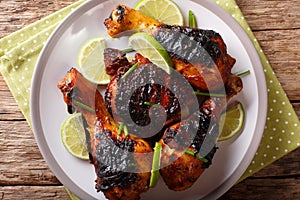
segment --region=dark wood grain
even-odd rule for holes
[[[300,19],[299,21],[300,14],[299,10],[300,0],[291,0],[287,1],[283,0],[251,0],[252,1],[246,0],[235,0],[241,9],[244,15],[246,20],[254,31],[261,30],[277,30],[284,29],[288,30],[293,29],[299,29],[300,25]]]
[[[0,194],[0,199],[10,200],[11,199],[69,199],[68,195],[61,184],[50,170],[40,153],[31,130],[24,118],[1,75],[0,76]],[[277,76],[293,105],[299,118],[300,116],[300,65],[300,0],[283,1],[281,0],[237,0],[237,2],[254,32],[269,60]],[[297,149],[238,184],[231,189],[219,199],[300,199],[300,149]],[[55,1],[45,0],[30,0],[26,1],[20,0],[0,0],[0,38],[1,38],[76,1],[74,0]]]
[[[66,191],[63,186],[3,186],[5,187],[0,187],[0,199],[3,200],[5,199],[10,200],[32,199],[37,200],[58,200],[69,199],[69,197]]]
[[[242,199],[253,200],[263,199],[282,200],[290,200],[299,199],[300,191],[300,180],[296,178],[277,178],[279,179],[270,178],[258,179],[248,178],[237,186],[234,187],[228,192],[219,199],[222,200],[238,200]]]

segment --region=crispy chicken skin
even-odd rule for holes
[[[169,127],[165,130],[162,138],[159,142],[161,143],[163,148],[161,161],[163,166],[160,170],[161,175],[168,188],[175,191],[180,191],[185,190],[192,186],[204,171],[207,168],[212,164],[212,159],[216,151],[216,146],[215,141],[219,131],[218,124],[211,118],[202,111],[197,111],[185,120]],[[202,147],[205,140],[207,149],[208,150],[203,151]],[[209,137],[211,144],[207,146]],[[196,156],[203,156],[202,159]],[[206,155],[201,155],[204,151]],[[185,153],[187,149],[189,153]]]
[[[82,112],[86,127],[86,133],[91,162],[94,166],[97,177],[96,182],[96,187],[97,191],[101,190],[108,199],[130,199],[135,200],[140,198],[140,194],[147,191],[149,188],[150,174],[152,158],[141,154],[152,152],[152,148],[143,140],[131,135],[126,136],[123,132],[118,136],[119,127],[107,111],[104,100],[96,86],[88,81],[73,67],[59,83],[58,87],[63,94],[66,104],[73,107],[77,111]],[[79,102],[94,109],[95,113],[86,109],[75,102]]]
[[[104,55],[105,69],[107,74],[112,76],[117,74],[118,70],[121,69],[125,70],[126,72],[132,65],[133,64],[129,62],[126,56],[126,53],[117,49],[109,48],[105,48],[104,51]]]
[[[147,125],[153,132],[156,127],[166,127],[179,121],[183,118],[194,112],[197,108],[195,104],[198,99],[188,96],[195,96],[191,87],[185,79],[180,74],[174,75],[170,78],[165,71],[151,63],[142,63],[133,72],[124,78],[123,79],[121,73],[113,77],[107,88],[105,95],[106,105],[116,120],[124,122],[132,133],[142,138],[148,138],[147,134],[140,130]],[[163,117],[158,118],[163,115],[167,116],[163,124],[161,124]],[[158,105],[153,107],[148,104]],[[183,103],[178,99],[185,100]],[[175,94],[172,92],[174,91],[178,92]],[[157,108],[159,105],[161,109]],[[140,83],[146,83],[141,85]],[[146,133],[150,134],[150,131]],[[141,136],[140,133],[144,133]],[[152,118],[156,120],[151,120]]]
[[[232,68],[235,63],[235,59],[228,54],[226,46],[223,40],[219,34],[211,30],[205,30],[181,26],[172,26],[164,24],[146,16],[139,12],[124,5],[121,4],[114,9],[109,17],[105,20],[105,24],[108,34],[113,37],[120,37],[124,35],[129,35],[138,30],[143,31],[151,35],[168,51],[171,56],[175,69],[179,72],[196,88],[203,91],[213,91],[222,89],[230,79],[234,79],[236,83],[239,82],[231,93],[234,95],[241,91],[242,87],[242,82],[240,78],[230,73]]]

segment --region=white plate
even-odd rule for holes
[[[100,0],[95,0],[87,2],[74,11],[57,29],[50,38],[40,56],[34,75],[31,93],[31,114],[35,136],[40,149],[46,161],[59,180],[74,193],[82,199],[105,199],[103,194],[95,192],[95,174],[93,165],[72,157],[64,148],[60,138],[60,130],[62,123],[67,116],[66,107],[61,94],[56,85],[60,79],[64,76],[69,68],[77,65],[77,55],[80,48],[88,39],[99,35],[106,36],[106,30],[103,24],[105,18],[107,18],[112,10],[120,1],[112,0],[108,1]],[[246,112],[244,130],[239,136],[229,141],[218,144],[219,148],[213,160],[213,165],[205,171],[192,188],[183,192],[175,192],[168,190],[161,180],[157,187],[142,195],[142,199],[215,199],[222,195],[236,182],[246,169],[254,156],[260,142],[264,128],[267,106],[267,96],[264,73],[258,56],[251,42],[243,30],[230,15],[209,0],[200,0],[190,1],[175,0],[183,12],[186,20],[189,9],[193,10],[198,20],[199,27],[207,29],[212,29],[220,33],[227,45],[229,54],[236,58],[237,62],[233,71],[240,71],[246,68],[251,69],[251,74],[243,77],[244,89],[236,98],[243,103]],[[122,39],[108,45],[112,47],[126,47],[126,39]],[[133,7],[138,0],[121,0],[124,4]]]

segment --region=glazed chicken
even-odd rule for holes
[[[231,87],[230,95],[236,95],[242,88],[242,82],[240,78],[231,73],[231,69],[235,63],[235,59],[230,56],[227,52],[227,48],[223,40],[219,34],[211,30],[205,30],[181,26],[173,26],[164,24],[144,15],[136,10],[129,8],[124,5],[120,5],[114,9],[109,17],[105,20],[105,24],[108,34],[113,37],[120,37],[125,35],[129,35],[138,30],[145,32],[153,36],[169,53],[174,64],[174,68],[184,76],[192,86],[202,91],[214,91],[222,89],[225,86],[230,83]]]
[[[86,80],[75,68],[72,68],[63,79],[59,82],[58,87],[63,94],[66,104],[74,109],[68,109],[73,111],[75,110],[82,113],[85,121],[86,133],[91,162],[94,166],[97,177],[96,182],[96,187],[97,191],[102,191],[108,199],[130,199],[134,200],[139,199],[140,194],[147,191],[149,187],[151,165],[152,159],[151,154],[153,150],[147,142],[130,134],[126,136],[123,131],[119,136],[118,132],[119,126],[113,119],[105,107],[105,103],[103,98],[95,85]]]
[[[179,191],[185,190],[193,185],[204,171],[207,168],[211,165],[213,157],[216,151],[216,139],[219,133],[218,124],[211,119],[201,111],[197,111],[191,115],[188,119],[171,126],[166,129],[162,138],[159,142],[161,143],[163,148],[161,161],[162,168],[160,169],[160,173],[165,183],[170,190]]]
[[[160,170],[161,175],[168,188],[175,191],[182,191],[187,189],[193,185],[205,170],[207,168],[212,164],[212,160],[217,149],[216,144],[216,140],[219,134],[219,118],[226,105],[226,98],[207,97],[202,103],[199,110],[192,114],[188,118],[169,127],[165,130],[160,142],[163,148],[161,161],[163,166]]]
[[[165,71],[150,62],[150,61],[139,54],[136,54],[135,60],[130,64],[139,63],[139,66],[132,72],[126,76],[124,75],[130,62],[124,63],[125,68],[119,68],[119,73],[112,77],[111,81],[107,87],[105,98],[107,107],[114,119],[125,123],[131,133],[141,138],[148,138],[150,142],[153,140],[152,136],[154,136],[165,127],[175,123],[197,110],[199,106],[197,106],[198,102],[193,89],[187,81],[179,74],[168,75]],[[118,56],[113,59],[112,58],[119,53],[113,53],[108,59],[109,61],[114,60],[114,62],[119,63],[125,58]],[[107,61],[106,64],[106,69],[110,69],[115,65]],[[111,49],[106,51],[112,52]]]

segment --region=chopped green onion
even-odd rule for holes
[[[128,134],[128,129],[126,125],[124,125],[124,130],[125,136],[128,136],[129,132]]]
[[[195,156],[195,153],[194,152],[189,150],[185,150],[185,152],[183,153],[188,154],[194,156]]]
[[[189,27],[196,28],[197,28],[197,24],[196,19],[194,13],[190,10],[189,9],[188,18]]]
[[[153,103],[149,102],[144,102],[145,105],[153,107],[159,107],[161,105]]]
[[[128,136],[129,132],[128,134],[128,129],[124,122],[121,122],[119,126],[118,133],[118,135],[120,135],[123,129],[125,136]]]
[[[136,51],[132,48],[128,48],[121,51],[125,53],[130,53]]]
[[[151,188],[155,187],[158,181],[159,175],[159,171],[160,167],[161,157],[162,145],[160,143],[156,142],[154,149],[153,159],[152,164],[151,175],[150,179],[150,183],[149,187]]]
[[[121,122],[119,126],[118,133],[118,135],[120,135],[122,131],[124,126],[124,122]]]
[[[250,74],[250,70],[248,69],[243,71],[235,74],[238,76],[242,76]]]
[[[82,103],[74,99],[71,101],[77,106],[81,108],[90,112],[95,113],[95,110],[89,106]]]
[[[189,155],[191,155],[197,158],[205,163],[209,162],[208,161],[206,158],[202,157],[198,154],[196,154],[192,151],[188,150],[185,150],[185,153]]]
[[[134,64],[122,77],[123,80],[127,75],[128,77],[128,73],[129,74],[137,68],[140,63],[141,62],[138,62]]]
[[[209,96],[220,97],[224,97],[225,95],[226,94],[216,93],[202,92],[198,90],[197,90],[193,92],[195,93],[195,95]]]
[[[198,160],[199,159],[205,163],[209,162],[208,161],[207,159],[203,157],[197,156]]]
[[[135,163],[129,163],[128,166],[131,167],[136,167],[138,165]]]

